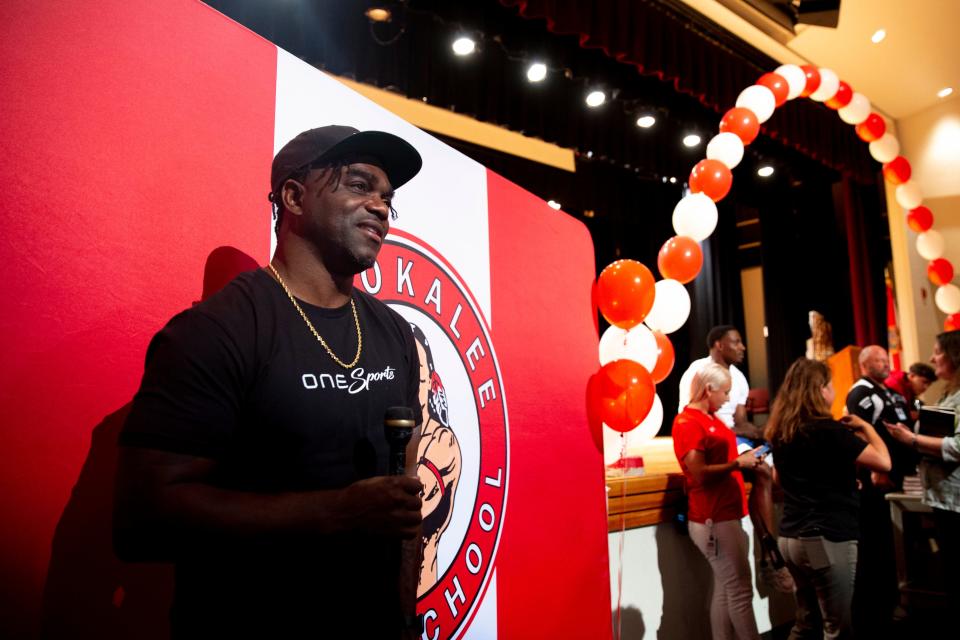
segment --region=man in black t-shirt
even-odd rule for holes
[[[122,433],[114,528],[116,552],[124,559],[173,561],[176,566],[176,593],[171,618],[174,637],[411,637],[420,635],[413,612],[400,609],[398,557],[401,539],[419,539],[422,484],[415,478],[386,476],[388,448],[383,431],[384,411],[391,406],[409,406],[419,418],[419,357],[409,324],[382,303],[352,287],[355,275],[372,266],[389,228],[394,190],[415,176],[422,162],[414,147],[390,134],[330,125],[303,132],[282,148],[273,161],[270,200],[275,204],[277,248],[269,267],[240,275],[216,295],[174,317],[149,345],[144,376]],[[416,438],[407,449],[411,458],[416,453]]]
[[[908,420],[909,410],[903,397],[883,384],[889,375],[890,368],[888,354],[881,346],[871,345],[861,349],[859,363],[862,376],[849,390],[846,399],[846,408],[849,413],[860,417],[871,424],[886,444],[892,461],[892,467],[889,473],[861,471],[860,540],[853,608],[855,628],[866,637],[878,637],[890,623],[899,597],[896,573],[892,524],[885,493],[901,489],[904,475],[914,474],[917,461],[915,453],[892,439],[883,422],[897,423]]]
[[[884,382],[890,373],[889,359],[886,351],[880,346],[872,345],[861,349],[859,363],[862,377],[849,389],[846,399],[847,412],[858,416],[871,423],[884,440],[891,455],[893,465],[889,475],[875,472],[866,478],[870,485],[881,490],[899,490],[902,486],[903,476],[914,474],[917,461],[915,452],[892,439],[882,421],[893,423],[909,421],[909,408],[903,396],[894,390],[887,387]]]

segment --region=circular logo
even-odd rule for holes
[[[470,624],[490,578],[504,517],[508,480],[508,421],[502,381],[492,342],[472,295],[451,267],[422,241],[396,230],[384,243],[375,265],[360,275],[356,284],[393,308],[411,324],[420,360],[420,400],[423,422],[417,456],[417,474],[423,485],[423,535],[421,541],[423,557],[418,587],[418,612],[424,614],[424,639],[441,640],[456,637]]]

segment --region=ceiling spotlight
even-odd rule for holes
[[[529,66],[526,74],[529,82],[539,82],[545,79],[547,72],[547,68],[545,64],[541,63],[534,63]]]
[[[651,115],[644,115],[637,119],[636,124],[638,127],[645,128],[649,128],[653,126],[656,122],[656,118]]]
[[[560,210],[561,208],[561,204],[551,199],[547,203],[549,207],[555,210]]]
[[[677,178],[675,177],[671,177],[670,176],[669,181],[672,184],[676,184],[677,182]]]
[[[459,37],[453,42],[452,47],[455,54],[459,56],[466,56],[471,54],[475,51],[476,43],[471,38],[465,37]]]
[[[774,168],[769,165],[765,165],[758,168],[757,173],[758,176],[765,178],[772,176],[774,173]]]
[[[366,17],[372,22],[389,22],[392,17],[392,12],[387,8],[378,6],[374,6],[369,8],[364,12]]]
[[[871,41],[875,44],[877,44],[883,41],[887,35],[885,29],[879,29],[875,31],[871,37]]]
[[[944,98],[950,96],[953,92],[953,87],[946,87],[937,92],[937,98]]]
[[[586,103],[589,107],[594,108],[599,106],[603,104],[606,99],[606,94],[602,91],[596,90],[589,93],[586,97]]]
[[[682,141],[685,147],[691,148],[698,146],[701,142],[701,137],[696,134],[689,134],[684,137]]]

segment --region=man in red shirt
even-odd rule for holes
[[[899,371],[892,372],[884,381],[885,386],[899,393],[904,397],[911,412],[911,419],[916,421],[918,410],[916,404],[917,400],[937,378],[932,367],[926,363],[920,362],[912,364],[907,372]]]

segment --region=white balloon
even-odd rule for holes
[[[631,437],[629,438],[628,447],[637,447],[642,445],[656,436],[663,422],[663,406],[658,394],[655,394],[653,404],[648,415],[635,429],[630,432]]]
[[[874,159],[881,163],[887,163],[891,161],[899,155],[900,147],[897,138],[890,133],[885,133],[882,137],[869,143],[869,152]]]
[[[852,125],[857,125],[866,120],[870,113],[872,107],[869,99],[860,93],[854,92],[850,102],[845,106],[838,110],[839,117],[845,122]]]
[[[706,158],[711,159],[718,160],[730,169],[732,169],[738,165],[742,159],[744,154],[744,146],[740,137],[734,133],[728,132],[722,132],[713,137],[708,144],[706,148]]]
[[[692,193],[680,200],[674,210],[672,219],[673,227],[677,235],[690,237],[699,242],[704,240],[710,236],[716,227],[718,216],[716,205],[711,198],[702,193]]]
[[[601,366],[618,359],[630,359],[642,365],[649,371],[653,369],[658,358],[658,348],[656,339],[650,329],[641,323],[627,331],[615,326],[611,326],[605,330],[600,340],[599,349],[599,359]]]
[[[782,77],[787,81],[788,87],[788,94],[787,99],[791,100],[799,97],[806,85],[806,74],[799,66],[791,64],[785,64],[777,68],[774,72]]]
[[[941,233],[933,229],[927,231],[917,235],[916,242],[916,248],[919,255],[927,260],[934,260],[941,257],[944,253],[945,249],[945,241]]]
[[[935,294],[935,302],[938,308],[946,314],[949,315],[960,312],[960,289],[955,284],[949,283],[939,287]]]
[[[810,96],[811,99],[819,102],[823,102],[833,97],[837,92],[839,88],[839,78],[835,72],[827,68],[820,68],[819,70],[821,81],[817,89]]]
[[[904,210],[908,211],[916,208],[920,206],[922,202],[922,195],[919,186],[912,180],[897,186],[895,193],[896,200]]]
[[[672,333],[684,325],[689,315],[691,306],[689,294],[684,285],[674,279],[663,279],[655,283],[655,298],[653,306],[645,319],[646,326],[666,334]]]
[[[776,107],[776,103],[775,98],[771,90],[764,86],[760,85],[753,85],[743,90],[739,95],[736,102],[736,106],[749,109],[755,114],[759,123],[767,121],[772,115]]]

